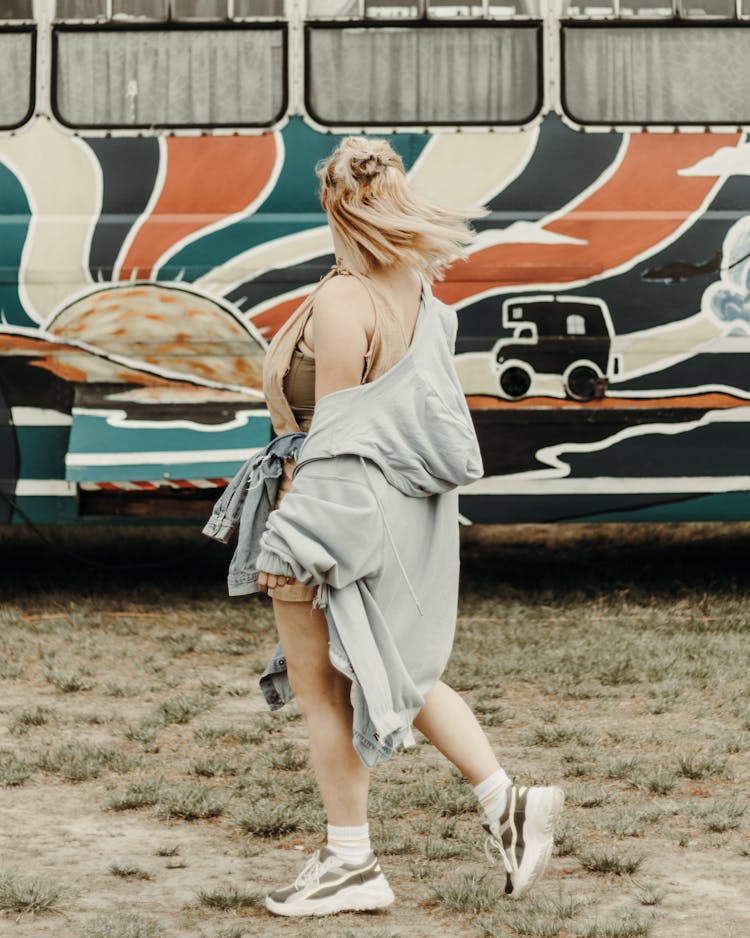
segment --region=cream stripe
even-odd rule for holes
[[[19,274],[21,296],[27,311],[39,321],[43,320],[72,293],[92,282],[87,266],[87,258],[93,226],[99,216],[101,201],[101,172],[93,153],[79,138],[58,132],[48,120],[37,120],[26,133],[0,138],[0,160],[7,162],[23,183],[33,216]]]
[[[408,174],[410,182],[419,193],[447,207],[456,208],[468,208],[484,204],[513,179],[526,164],[536,144],[538,134],[534,132],[520,134],[515,133],[457,134],[435,135]]]

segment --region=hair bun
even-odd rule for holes
[[[372,151],[369,151],[363,154],[351,157],[350,165],[353,177],[359,182],[368,181],[379,175],[384,170],[386,163],[380,155]]]

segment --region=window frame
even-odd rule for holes
[[[354,129],[367,131],[371,128],[382,133],[386,128],[396,132],[430,132],[431,128],[460,130],[464,128],[473,130],[499,128],[527,129],[542,117],[545,99],[544,42],[545,25],[543,20],[450,19],[439,19],[408,20],[404,18],[392,19],[344,19],[338,18],[325,20],[312,20],[304,22],[303,57],[303,105],[305,118],[312,126],[329,133],[344,132]],[[355,29],[375,30],[396,28],[423,31],[458,27],[476,29],[492,29],[505,28],[536,32],[536,98],[531,113],[521,121],[430,121],[419,123],[400,121],[376,121],[365,119],[359,122],[329,121],[322,118],[315,112],[311,100],[312,85],[311,34],[316,31]]]
[[[52,45],[50,87],[50,108],[55,120],[62,126],[75,132],[105,133],[111,130],[138,132],[177,132],[181,131],[204,132],[241,130],[271,132],[286,121],[289,104],[289,21],[267,20],[248,22],[223,22],[209,25],[180,21],[117,24],[109,22],[99,24],[63,22],[53,24],[51,32]],[[64,33],[87,33],[166,32],[175,33],[184,31],[217,32],[246,32],[275,31],[281,33],[282,45],[282,96],[278,111],[271,121],[263,123],[218,122],[214,123],[119,123],[78,124],[70,122],[61,114],[58,103],[59,36]]]
[[[695,130],[703,130],[747,127],[750,123],[750,103],[748,109],[747,119],[743,122],[722,120],[676,120],[666,121],[644,120],[633,121],[617,120],[583,120],[575,115],[569,106],[566,69],[566,30],[584,30],[615,29],[624,32],[634,29],[686,29],[690,30],[710,28],[723,29],[747,29],[750,37],[750,23],[741,19],[716,19],[692,17],[688,19],[636,19],[624,21],[620,19],[562,19],[558,20],[559,32],[559,101],[562,118],[573,128],[579,130],[607,130],[620,127],[630,132],[635,128],[647,131],[651,128],[664,129],[689,128]]]
[[[34,116],[36,109],[37,79],[37,26],[28,22],[18,23],[11,21],[3,21],[0,32],[4,34],[11,33],[25,33],[31,35],[31,46],[29,76],[29,107],[20,122],[13,124],[0,123],[0,133],[5,133],[15,131],[27,124]]]

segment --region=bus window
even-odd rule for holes
[[[111,5],[112,19],[122,20],[130,17],[153,20],[165,20],[168,15],[168,0],[112,0]],[[107,0],[57,0],[55,14],[57,20],[107,19]]]
[[[572,119],[582,124],[729,124],[734,126],[750,122],[750,30],[740,26],[582,26],[569,24],[563,27],[563,108]]]
[[[171,0],[172,14],[174,18],[195,19],[226,19],[228,13],[227,0]]]
[[[413,18],[418,16],[420,12],[417,0],[375,0],[365,0],[365,16],[370,17],[396,18],[403,17],[409,17]]]
[[[33,19],[33,0],[0,0],[0,20],[29,20]]]
[[[332,125],[386,125],[485,124],[526,124],[541,108],[539,70],[541,30],[533,26],[496,27],[488,23],[477,26],[363,26],[329,27],[308,25],[306,49],[308,82],[306,90],[308,112],[321,123]]]
[[[234,0],[234,17],[267,17],[282,18],[285,12],[284,5],[284,0]]]
[[[15,129],[28,120],[33,110],[33,97],[34,77],[33,72],[34,50],[34,32],[30,29],[16,29],[0,30],[0,129]]]
[[[735,4],[734,0],[682,0],[680,7],[683,16],[692,17],[705,17],[721,19],[733,18],[735,13]]]
[[[77,128],[140,127],[196,127],[229,126],[234,127],[269,126],[280,118],[285,108],[284,32],[282,28],[186,29],[56,29],[55,34],[55,111],[61,122]]]

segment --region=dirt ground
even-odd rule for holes
[[[245,936],[357,936],[361,938],[475,938],[482,935],[578,938],[746,938],[750,933],[750,604],[747,565],[750,525],[617,526],[478,528],[464,532],[462,588],[455,652],[446,677],[475,706],[506,769],[524,784],[555,781],[567,791],[557,850],[546,876],[531,898],[513,904],[500,895],[501,876],[486,865],[481,828],[470,790],[423,739],[374,773],[371,799],[373,840],[398,900],[388,912],[315,921],[274,919],[261,907],[264,892],[294,878],[309,852],[321,845],[323,817],[307,764],[304,728],[296,712],[268,715],[256,679],[276,641],[266,599],[228,600],[223,585],[228,553],[190,529],[63,532],[45,529],[46,545],[24,531],[0,531],[0,935],[12,938],[241,938]]]

